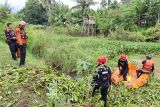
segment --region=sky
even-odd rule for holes
[[[28,0],[8,0],[9,5],[12,7],[12,12],[15,13],[20,10],[25,6],[25,2]],[[69,7],[74,7],[72,6],[76,5],[76,1],[75,3],[74,0],[57,0],[55,1],[60,1],[67,5],[69,5]],[[95,6],[92,6],[90,7],[95,9],[99,7],[99,4]],[[0,4],[4,4],[6,0],[0,0]],[[100,2],[100,0],[99,0],[95,0],[93,1]],[[117,0],[119,1],[121,0]]]
[[[28,0],[8,0],[9,5],[12,7],[12,12],[14,13],[22,9],[25,5],[25,2]],[[0,0],[0,4],[4,4],[6,0]]]

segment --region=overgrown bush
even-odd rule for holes
[[[160,23],[157,23],[155,27],[148,28],[147,30],[142,33],[147,37],[145,38],[151,38],[160,37]]]
[[[8,15],[11,11],[10,7],[6,4],[7,5],[0,5],[0,22],[4,20],[3,19],[7,18],[8,16]]]
[[[131,32],[127,31],[120,27],[119,27],[117,28],[116,29],[116,30],[112,32],[110,32],[109,38],[113,39],[114,40],[118,40],[133,41],[144,41],[145,39],[145,37],[139,32]]]
[[[34,31],[34,33],[30,36],[33,37],[30,44],[29,45],[30,50],[36,55],[43,54],[41,58],[45,58],[43,59],[47,61],[45,62],[50,65],[56,65],[60,67],[61,67],[62,71],[67,72],[71,72],[79,70],[77,66],[79,66],[79,60],[81,60],[81,62],[86,62],[87,66],[88,69],[82,72],[89,71],[90,73],[95,66],[97,58],[100,55],[104,55],[110,59],[108,60],[110,60],[118,56],[122,53],[131,54],[143,54],[150,53],[154,54],[159,55],[159,49],[160,51],[159,43],[154,43],[136,42],[121,41],[111,40],[107,40],[103,38],[89,37],[73,37],[65,35],[59,35],[54,33],[54,31],[49,31],[52,29],[43,31],[42,30]],[[130,35],[132,34],[125,33],[125,38],[123,34],[122,36],[126,41],[126,37],[131,40],[138,41],[142,39],[132,38],[136,35]],[[114,60],[109,63],[113,68],[117,65],[112,65],[114,61]],[[36,48],[38,51],[34,52]],[[137,37],[141,38],[141,35]],[[92,63],[89,66],[88,63]],[[79,69],[83,69],[84,65],[83,67]],[[37,41],[39,42],[37,44],[36,40]]]
[[[53,33],[58,34],[61,35],[59,34],[64,35],[69,35],[67,28],[62,27],[64,26],[56,27],[52,26],[54,27],[50,27],[49,30],[55,32]],[[62,22],[61,21],[61,23],[62,23]]]

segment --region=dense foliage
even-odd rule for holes
[[[11,8],[6,4],[4,5],[0,5],[0,22],[4,20],[3,19],[7,18],[8,14],[11,12]]]
[[[64,35],[60,35],[54,34],[54,31],[50,31],[49,29],[44,32],[39,30],[29,31],[28,31],[30,34],[32,39],[31,40],[32,44],[28,45],[31,51],[34,55],[39,57],[41,58],[45,58],[47,63],[60,67],[62,71],[68,72],[79,71],[79,69],[77,69],[80,63],[82,69],[83,67],[85,70],[87,65],[87,71],[93,70],[89,68],[93,68],[96,60],[99,55],[106,55],[109,59],[110,60],[114,58],[118,58],[116,56],[122,53],[131,54],[142,54],[151,53],[156,55],[160,55],[159,50],[160,50],[159,43],[155,43],[135,42],[121,41],[109,40],[102,38],[88,37],[84,38],[78,37],[73,37]],[[114,61],[114,59],[112,63],[112,60],[110,63],[113,67],[117,65],[112,65]],[[127,35],[127,33],[124,39],[128,40]],[[118,32],[117,36],[120,35]],[[85,64],[83,62],[84,60]]]
[[[19,14],[21,18],[33,24],[43,24],[47,23],[50,27],[30,25],[27,26],[27,34],[29,38],[27,50],[27,66],[22,68],[17,67],[19,62],[13,61],[11,60],[9,51],[7,46],[1,38],[2,36],[4,39],[4,31],[7,22],[13,22],[14,27],[18,25],[17,13],[16,15],[9,14],[10,10],[7,6],[0,6],[0,107],[21,107],[25,106],[42,107],[89,107],[93,105],[96,107],[101,107],[102,103],[98,94],[92,99],[91,95],[92,89],[91,85],[92,75],[95,69],[97,57],[103,55],[107,57],[109,61],[108,64],[113,70],[117,65],[117,61],[121,53],[126,53],[128,58],[132,57],[143,56],[147,53],[151,53],[153,55],[160,55],[160,43],[146,43],[144,39],[160,37],[160,24],[158,23],[160,5],[159,7],[159,0],[123,0],[122,4],[117,2],[114,0],[102,0],[101,7],[97,10],[90,9],[90,4],[94,4],[92,0],[76,0],[78,3],[76,10],[72,11],[65,5],[55,1],[56,0],[28,0],[25,7]],[[139,89],[133,90],[129,90],[124,87],[124,81],[118,87],[113,85],[111,87],[110,93],[108,97],[108,103],[109,107],[143,107],[141,106],[150,107],[150,106],[157,107],[160,105],[160,88],[159,79],[151,77],[147,85]],[[62,22],[64,18],[68,20],[67,22],[74,26],[77,22],[81,22],[83,14],[88,14],[94,16],[98,27],[102,33],[108,34],[108,38],[96,37],[72,37],[66,33],[66,29],[62,28]]]
[[[47,22],[47,15],[46,11],[47,12],[39,2],[38,0],[28,0],[24,9],[21,10],[20,13],[21,18],[29,23],[34,24],[46,24]]]
[[[32,67],[34,68],[29,67],[23,68],[17,68],[16,66],[10,65],[6,65],[8,66],[3,65],[3,67],[0,67],[0,87],[0,102],[1,100],[0,106],[4,107],[8,107],[13,106],[20,107],[28,105],[32,106],[51,107],[90,107],[92,104],[96,107],[102,107],[103,103],[98,100],[100,97],[98,94],[95,98],[91,99],[91,88],[90,84],[91,80],[91,75],[87,75],[82,77],[79,77],[74,80],[71,77],[64,74],[60,72],[53,70],[49,68],[38,68]],[[121,83],[121,85],[117,87],[112,85],[110,93],[108,97],[108,103],[109,107],[115,107],[119,106],[134,107],[149,106],[158,107],[160,103],[160,99],[159,95],[160,83],[159,85],[160,80],[153,78],[150,79],[148,84],[144,87],[136,90],[130,90],[126,89],[123,85],[123,83]]]
[[[69,33],[70,34],[74,32],[82,32],[80,31],[82,28],[83,16],[93,16],[95,21],[96,21],[96,31],[99,32],[104,35],[114,39],[121,40],[126,40],[126,39],[123,38],[128,38],[127,40],[139,41],[144,41],[149,38],[156,38],[157,36],[158,38],[157,33],[153,33],[152,37],[151,36],[147,36],[145,35],[149,33],[147,29],[151,27],[154,29],[155,25],[159,22],[160,18],[160,1],[158,0],[134,0],[122,1],[122,3],[119,3],[115,0],[104,0],[100,1],[100,6],[101,7],[96,10],[91,9],[90,6],[98,4],[96,3],[98,2],[93,2],[93,0],[75,0],[78,4],[70,9],[69,7],[63,4],[63,3],[52,0],[41,0],[37,1],[33,0],[28,0],[23,10],[19,13],[22,19],[34,24],[42,24],[46,23],[47,25],[51,25],[55,28],[62,29],[63,25],[63,23],[61,22],[67,21],[68,25],[69,23],[69,28],[67,28]],[[118,32],[119,29],[123,31],[122,36],[118,37],[115,33]],[[79,25],[79,27],[76,26]],[[71,30],[68,29],[70,28]]]
[[[23,14],[27,17],[28,17],[27,21],[29,21],[29,17],[32,18],[33,22],[36,22],[40,24],[41,20],[48,17],[51,22],[56,23],[55,18],[59,18],[63,14],[69,21],[72,16],[70,13],[74,14],[75,11],[81,10],[82,12],[79,11],[78,16],[80,20],[84,16],[82,15],[88,14],[94,16],[97,22],[97,25],[103,30],[113,29],[118,25],[122,27],[126,30],[137,30],[137,26],[141,26],[140,27],[144,26],[149,27],[155,25],[159,19],[160,13],[159,14],[160,6],[160,1],[158,0],[132,0],[128,3],[124,3],[122,4],[115,1],[117,0],[102,0],[101,2],[101,6],[102,7],[97,10],[93,10],[88,7],[91,5],[96,4],[92,0],[86,1],[88,0],[76,0],[79,4],[75,6],[69,11],[69,9],[64,5],[58,2],[54,1],[50,2],[50,3],[44,0],[37,1],[33,0],[29,0],[26,5],[26,7],[20,12]],[[45,14],[45,11],[47,11],[48,15]],[[73,11],[72,12],[73,9],[77,9]],[[83,11],[88,11],[84,13]],[[89,11],[87,10],[85,9],[89,9]],[[24,18],[25,20],[24,16],[21,18]]]

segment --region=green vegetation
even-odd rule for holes
[[[18,65],[17,62],[10,61],[8,48],[4,43],[0,42],[0,48],[2,53],[1,58],[3,62],[4,58],[7,63],[1,62],[1,69],[0,78],[2,82],[0,82],[1,90],[0,96],[2,102],[4,102],[0,104],[3,106],[21,106],[26,103],[26,104],[34,106],[45,106],[52,107],[52,105],[57,106],[68,107],[72,105],[77,107],[82,106],[87,106],[91,105],[91,88],[90,84],[92,79],[91,77],[96,63],[95,62],[99,55],[105,55],[110,59],[109,64],[113,69],[116,65],[116,61],[120,53],[124,52],[130,55],[144,54],[150,51],[156,55],[159,55],[159,43],[153,43],[137,42],[133,42],[119,41],[107,40],[103,38],[87,37],[84,38],[67,36],[68,35],[58,35],[48,29],[46,30],[36,30],[31,26],[28,27],[29,41],[29,51],[38,58],[36,59],[32,56],[28,55],[27,60],[28,63],[26,68],[19,68],[15,65]],[[151,105],[156,107],[160,104],[158,94],[159,96],[159,80],[154,78],[147,84],[149,85],[137,90],[128,90],[122,85],[118,87],[113,86],[109,96],[108,102],[110,106],[125,106],[149,106]],[[65,74],[59,71],[44,67],[42,68],[43,64],[53,65],[56,69],[60,68]],[[93,100],[95,106],[99,107],[102,103],[98,100],[100,96],[98,94]],[[66,74],[72,75],[72,71],[77,71],[77,75],[69,76]],[[46,63],[40,63],[44,61]]]
[[[85,76],[78,75],[76,79],[74,79],[59,71],[54,70],[50,68],[44,68],[36,66],[41,64],[39,60],[35,61],[37,65],[33,65],[32,63],[28,64],[25,68],[18,68],[15,63],[11,62],[9,58],[8,52],[5,44],[1,42],[0,47],[2,49],[1,54],[4,56],[0,58],[5,58],[8,63],[2,63],[4,60],[0,60],[1,64],[0,71],[0,96],[1,106],[8,107],[12,106],[21,107],[25,105],[37,106],[42,107],[46,106],[51,107],[55,107],[59,106],[64,107],[70,107],[71,105],[75,107],[88,107],[91,103],[91,85],[90,87],[91,79],[91,74],[85,74]],[[149,82],[145,87],[135,90],[129,90],[124,87],[123,83],[118,87],[112,86],[108,100],[109,107],[125,106],[129,106],[133,107],[137,106],[141,107],[142,106],[149,106],[158,107],[160,99],[159,95],[160,83],[159,85],[160,80],[155,78],[151,78]],[[97,107],[101,107],[101,103],[98,99],[101,97],[98,94],[93,100],[93,104]],[[33,60],[34,58],[30,59]],[[27,57],[30,58],[30,56]]]
[[[6,17],[7,19],[7,17],[11,10],[11,8],[5,3],[4,5],[0,5],[0,19],[1,23]]]
[[[60,35],[54,34],[54,30],[53,32],[48,30],[44,31],[38,30],[34,30],[34,32],[31,32],[31,36],[32,44],[29,45],[29,48],[33,55],[37,56],[46,60],[46,63],[49,63],[50,65],[54,65],[62,67],[61,69],[66,72],[71,72],[78,71],[75,69],[79,64],[76,63],[81,63],[81,61],[85,61],[86,62],[86,66],[89,66],[87,70],[90,72],[95,65],[95,62],[98,56],[101,55],[105,55],[112,61],[108,63],[113,67],[117,65],[113,64],[115,57],[117,60],[117,54],[118,56],[122,53],[125,53],[131,55],[138,54],[142,54],[151,53],[155,55],[159,55],[159,49],[160,51],[159,43],[155,43],[137,42],[117,41],[113,40],[108,40],[103,38],[87,37],[83,38],[79,37],[73,37],[64,35]]]
[[[37,0],[28,0],[27,4],[26,2],[26,7],[19,12],[21,17],[23,17],[21,18],[29,23],[36,24],[46,24],[47,22],[47,13],[46,15],[47,12]]]
[[[12,106],[21,107],[25,105],[31,105],[32,107],[36,106],[41,107],[49,106],[47,107],[55,107],[59,106],[64,107],[70,107],[71,105],[75,107],[89,107],[90,104],[91,106],[91,88],[90,84],[91,80],[91,75],[87,75],[82,77],[84,78],[79,77],[75,80],[73,80],[70,76],[66,76],[66,75],[58,71],[53,70],[49,68],[36,68],[34,67],[32,68],[29,66],[25,68],[18,68],[14,66],[16,65],[7,65],[0,68],[0,81],[1,79],[0,86],[0,94],[1,106],[8,107]],[[125,88],[122,84],[118,87],[112,86],[108,100],[109,107],[125,106],[129,107],[129,106],[133,107],[137,106],[141,107],[142,106],[149,106],[158,107],[160,103],[160,99],[159,95],[160,83],[159,85],[160,80],[153,78],[152,77],[148,84],[144,87],[136,90],[129,90]],[[100,103],[98,99],[101,97],[98,94],[93,100],[95,107],[101,107],[101,101]]]
[[[152,43],[153,42],[147,43],[144,40],[158,38],[159,40],[160,34],[159,14],[160,6],[159,0],[129,0],[130,3],[123,2],[122,5],[114,0],[102,0],[101,7],[97,10],[90,9],[90,5],[95,4],[92,0],[75,0],[79,3],[73,10],[68,8],[69,7],[53,0],[28,0],[26,6],[17,15],[10,14],[10,9],[7,5],[1,6],[0,4],[0,107],[21,107],[25,106],[38,107],[88,107],[92,106],[91,101],[93,102],[94,107],[102,107],[102,102],[98,101],[100,97],[98,93],[95,98],[91,98],[92,86],[91,88],[92,75],[95,69],[97,57],[104,54],[109,60],[108,65],[112,67],[112,72],[117,65],[117,61],[121,53],[127,54],[128,58],[143,56],[147,53],[150,53],[154,56],[160,56],[160,42]],[[160,79],[151,76],[147,85],[139,89],[133,90],[129,90],[124,87],[124,81],[117,87],[112,85],[108,99],[108,103],[109,107],[143,107],[141,106],[150,107],[158,107],[160,104]],[[27,35],[29,36],[27,58],[27,63],[26,67],[20,68],[18,66],[18,61],[11,61],[9,50],[7,44],[3,41],[4,37],[4,31],[7,22],[13,22],[14,27],[17,27],[19,18],[25,20],[30,23],[27,27]],[[68,20],[69,25],[71,25],[72,30],[80,31],[80,27],[74,27],[78,23],[82,24],[82,17],[87,14],[93,16],[100,31],[101,36],[93,37],[78,37],[76,34],[74,37],[69,35],[66,29],[63,28],[63,23],[64,18]],[[46,27],[40,25],[51,25]],[[103,33],[107,38],[102,37]],[[41,24],[39,25],[30,25],[32,24]]]

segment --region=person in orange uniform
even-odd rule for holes
[[[142,69],[138,70],[137,71],[137,78],[139,78],[141,74],[146,73],[146,74],[150,74],[153,73],[154,69],[154,64],[152,60],[151,61],[152,57],[149,53],[147,56],[146,54],[146,60],[145,60],[141,63],[143,64]]]
[[[24,66],[25,64],[26,52],[26,48],[27,38],[28,38],[25,31],[25,26],[28,24],[24,21],[20,21],[19,26],[17,27],[15,32],[16,34],[17,43],[20,51],[20,62],[19,66]]]

